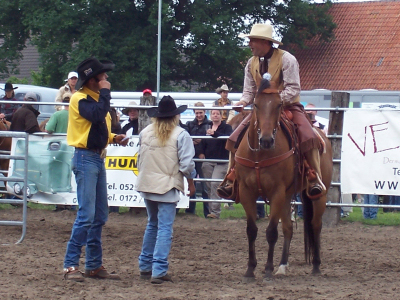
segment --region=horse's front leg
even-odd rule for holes
[[[290,250],[290,246],[293,234],[293,224],[291,220],[290,213],[291,215],[291,208],[290,204],[286,207],[286,209],[282,211],[282,229],[284,237],[284,241],[283,246],[282,255],[278,271],[277,270],[276,275],[286,275],[286,269],[288,266],[288,261]],[[287,202],[290,203],[290,200]]]
[[[247,220],[247,227],[248,247],[249,247],[248,252],[249,253],[247,270],[244,276],[244,280],[247,282],[253,281],[255,278],[254,271],[257,265],[256,255],[255,250],[255,241],[257,237],[258,229],[255,222],[256,218],[250,217],[248,215]]]
[[[255,250],[255,241],[257,237],[258,229],[256,225],[256,200],[250,200],[256,198],[257,195],[251,195],[251,191],[243,187],[239,189],[241,203],[246,213],[247,221],[247,226],[246,230],[248,241],[248,252],[249,254],[248,259],[248,263],[246,272],[244,276],[244,281],[249,282],[254,281],[255,278],[254,271],[257,265],[256,255]]]
[[[272,279],[274,267],[273,262],[274,250],[278,237],[278,232],[277,228],[279,220],[279,217],[275,214],[273,212],[272,207],[271,205],[270,221],[268,226],[266,230],[266,237],[268,244],[268,255],[267,262],[265,268],[265,279],[269,280]]]

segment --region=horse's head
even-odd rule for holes
[[[258,91],[254,101],[254,108],[256,117],[256,121],[254,125],[255,129],[257,129],[258,138],[258,142],[261,149],[269,149],[274,148],[277,131],[279,127],[279,123],[281,112],[283,108],[283,104],[277,90],[271,89],[270,82],[264,78],[261,83]]]

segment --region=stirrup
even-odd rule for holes
[[[232,195],[234,194],[234,190],[233,183],[228,181],[227,180],[226,184],[218,186],[217,191],[218,196],[222,198],[231,200],[235,200],[236,196],[237,195]]]
[[[325,194],[326,194],[326,188],[321,179],[318,173],[315,172],[316,180],[313,182],[309,182],[311,181],[307,180],[307,184],[306,193],[307,197],[311,199],[311,200],[315,200],[321,197]]]

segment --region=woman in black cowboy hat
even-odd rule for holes
[[[180,194],[185,192],[183,176],[188,177],[189,189],[189,194],[194,196],[195,190],[193,179],[196,174],[193,158],[195,153],[192,139],[186,130],[179,126],[180,114],[187,108],[186,104],[177,108],[173,98],[165,95],[160,101],[158,107],[150,108],[147,112],[148,116],[152,118],[153,123],[140,132],[139,141],[140,146],[138,160],[138,167],[139,173],[137,181],[137,190],[145,200],[148,217],[148,222],[144,236],[142,249],[139,259],[140,275],[142,279],[151,279],[151,283],[158,284],[173,280],[168,273],[168,260],[172,239],[172,229],[176,211],[176,205],[180,198]]]
[[[0,106],[0,119],[4,119],[4,117],[7,121],[11,121],[13,113],[18,109],[20,105],[16,104],[8,103],[1,103]],[[18,88],[19,87],[14,88],[12,84],[8,82],[7,81],[4,88],[5,94],[2,100],[9,101],[16,101],[14,90]]]

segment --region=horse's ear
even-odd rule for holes
[[[258,95],[259,94],[264,90],[270,87],[271,85],[269,80],[263,78],[261,81],[258,91]]]

